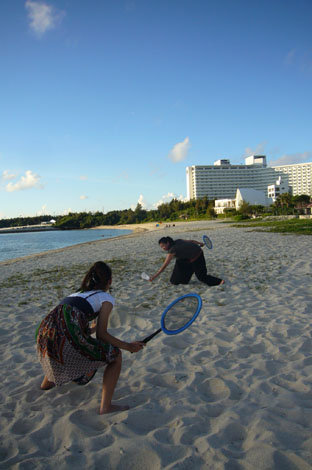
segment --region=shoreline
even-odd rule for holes
[[[31,226],[33,227],[20,227],[4,228],[0,228],[0,235],[2,234],[15,233],[37,232],[50,231],[56,231],[61,230],[51,226],[49,227]]]
[[[6,260],[0,261],[0,266],[10,264],[22,260],[40,257],[50,254],[63,252],[83,245],[89,245],[108,241],[116,239],[131,237],[141,235],[145,233],[150,232],[160,231],[167,228],[165,224],[161,224],[157,227],[155,223],[145,223],[143,224],[127,224],[115,226],[109,226],[103,225],[90,228],[90,230],[96,229],[111,230],[132,230],[132,233],[128,234],[118,235],[114,237],[84,242],[60,248],[44,251]],[[196,224],[202,222],[193,221],[189,222],[176,222],[175,225],[176,228],[183,226],[185,229],[186,225],[184,224]],[[203,221],[208,223],[211,221]]]
[[[149,223],[135,224],[110,225],[104,225],[96,226],[85,229],[78,229],[80,228],[62,230],[62,229],[52,226],[53,225],[47,226],[38,225],[28,226],[14,227],[0,228],[0,235],[6,233],[21,233],[28,232],[51,231],[58,231],[81,230],[106,229],[107,230],[122,230],[124,229],[138,231],[150,231],[158,228],[157,224],[160,226],[165,225],[161,223],[159,224],[153,222]]]
[[[122,235],[118,235],[114,237],[108,237],[104,239],[93,240],[75,244],[59,248],[53,249],[48,250],[23,256],[18,257],[0,261],[0,266],[6,264],[20,260],[26,259],[34,257],[38,257],[43,256],[49,254],[58,253],[63,251],[67,249],[71,249],[75,247],[78,247],[82,245],[91,244],[99,242],[104,242],[108,240],[111,240],[115,238],[118,238],[130,236],[133,234],[124,234]],[[94,229],[106,229],[104,228],[106,227],[103,226],[99,227],[94,227]]]
[[[156,227],[156,223],[152,222],[154,223],[131,224],[126,224],[110,226],[108,225],[102,225],[90,228],[93,229],[112,229],[112,228],[116,229],[120,229],[133,230],[133,231],[139,233],[137,232],[153,231],[159,229],[160,227],[161,229],[164,224],[160,224],[159,227]]]

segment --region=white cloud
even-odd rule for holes
[[[65,12],[57,9],[53,6],[46,3],[33,0],[26,0],[25,7],[28,13],[28,17],[31,30],[38,36],[42,36],[44,34],[49,30],[56,28],[61,22],[65,16]]]
[[[11,192],[30,189],[35,188],[42,189],[43,186],[40,183],[40,176],[39,176],[31,171],[32,170],[28,170],[25,172],[25,176],[22,176],[19,181],[13,184],[12,182],[8,183],[6,186],[6,191]]]
[[[61,215],[65,216],[68,215],[68,214],[73,212],[71,208],[67,208],[69,209],[65,209]]]
[[[85,181],[89,178],[85,175],[81,175],[79,179],[82,181]]]
[[[138,202],[142,207],[143,209],[147,209],[148,204],[147,203],[145,200],[144,196],[141,194],[139,197]]]
[[[189,137],[185,137],[184,141],[175,144],[169,153],[168,158],[175,163],[185,160],[187,156],[189,150],[191,146],[190,142]]]
[[[84,200],[88,199],[88,196],[84,195],[81,195],[80,198],[80,200]]]
[[[133,204],[129,207],[134,211],[138,203],[142,206],[142,209],[147,210],[148,210],[152,207],[148,207],[150,206],[146,201],[143,195],[141,193],[136,204]]]
[[[292,164],[305,163],[309,161],[312,161],[312,151],[307,151],[307,152],[291,154],[286,154],[273,161],[270,161],[269,164],[271,166],[276,166],[287,165]]]
[[[133,204],[129,207],[133,210],[135,210],[138,202],[142,207],[142,209],[147,210],[153,210],[157,209],[158,206],[164,203],[169,203],[172,199],[176,199],[185,202],[187,201],[187,198],[182,195],[177,196],[177,195],[171,192],[169,192],[165,195],[163,195],[159,201],[155,203],[151,204],[147,202],[143,194],[140,194],[140,195],[136,204]]]
[[[159,201],[153,204],[153,208],[156,209],[157,209],[158,206],[164,203],[167,203],[171,202],[172,199],[176,199],[180,201],[185,202],[187,201],[187,198],[181,195],[177,196],[177,195],[171,192],[169,192],[165,195],[163,195]]]
[[[37,215],[46,215],[47,213],[46,208],[47,210],[47,204],[44,204],[41,208],[37,213]]]
[[[7,181],[10,180],[15,179],[16,177],[16,175],[9,172],[9,170],[4,170],[2,174],[2,179]]]
[[[266,141],[263,142],[259,144],[255,147],[254,148],[248,147],[245,150],[245,155],[243,156],[247,157],[253,155],[265,155],[265,147],[267,143]]]

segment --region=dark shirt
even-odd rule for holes
[[[200,255],[201,249],[198,245],[190,241],[186,241],[181,239],[177,239],[168,251],[168,253],[170,253],[174,255],[177,259],[186,259],[191,260],[195,258]]]

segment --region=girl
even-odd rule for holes
[[[115,303],[114,298],[107,292],[112,283],[112,271],[106,263],[99,261],[94,264],[85,275],[79,291],[62,300],[44,319],[39,326],[36,333],[37,353],[45,375],[41,385],[41,390],[47,390],[72,380],[79,385],[84,385],[92,379],[98,368],[106,366],[103,376],[102,394],[100,409],[100,414],[126,410],[129,406],[118,406],[111,403],[113,395],[120,373],[122,361],[121,349],[134,353],[140,351],[145,345],[139,341],[127,343],[111,335],[107,330],[109,317]],[[89,322],[97,319],[95,328],[89,328]],[[96,330],[96,340],[90,336]]]

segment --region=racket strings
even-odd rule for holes
[[[207,248],[211,249],[212,247],[212,243],[208,236],[206,235],[203,236],[203,241],[207,247]]]
[[[164,318],[164,327],[169,331],[174,331],[178,330],[183,327],[192,319],[198,308],[199,302],[196,297],[187,297],[180,300],[173,305],[167,312]]]

